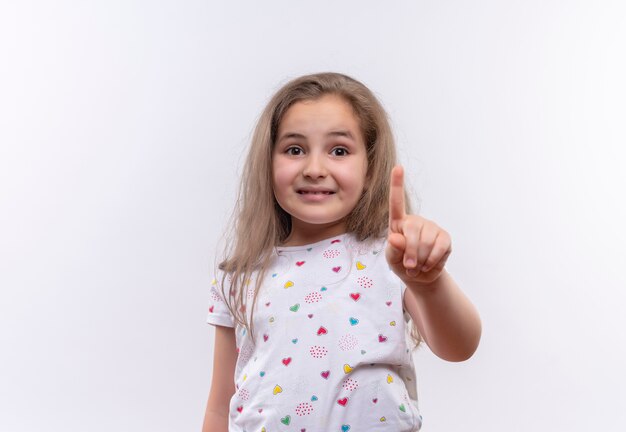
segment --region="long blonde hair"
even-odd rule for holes
[[[277,91],[263,111],[254,130],[241,181],[233,216],[232,229],[226,243],[223,260],[219,266],[223,273],[221,285],[227,305],[236,322],[246,328],[252,336],[253,330],[251,324],[258,291],[258,283],[262,280],[274,248],[282,243],[291,232],[291,217],[279,205],[274,195],[272,184],[272,154],[279,125],[284,115],[291,106],[300,101],[315,100],[330,94],[339,96],[349,103],[359,121],[367,152],[367,172],[366,187],[358,203],[346,219],[347,231],[353,233],[360,240],[384,235],[388,225],[388,204],[390,173],[396,162],[396,155],[394,139],[385,110],[371,91],[364,85],[351,77],[337,73],[319,73],[299,77],[289,82]],[[251,276],[257,271],[255,288],[251,288]]]

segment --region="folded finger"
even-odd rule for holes
[[[436,262],[436,257],[433,256],[433,252],[437,241],[438,232],[431,229],[425,225],[422,229],[420,233],[419,245],[417,251],[417,268],[421,271],[425,271],[423,270],[429,261],[429,259]]]
[[[422,271],[427,272],[434,268],[440,269],[444,267],[448,258],[451,253],[451,244],[449,238],[445,232],[440,232],[437,237],[433,246],[428,256],[421,267]]]

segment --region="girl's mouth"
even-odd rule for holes
[[[319,191],[303,190],[299,190],[296,192],[300,194],[321,195],[327,195],[334,194],[334,192],[330,191]]]

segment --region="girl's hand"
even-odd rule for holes
[[[451,252],[451,239],[448,233],[433,222],[417,215],[406,215],[405,208],[403,178],[403,168],[397,165],[391,172],[391,182],[389,200],[389,227],[388,244],[386,250],[386,258],[390,267],[399,278],[408,286],[426,288],[442,274],[445,264]]]

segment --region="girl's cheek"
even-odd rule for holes
[[[281,195],[286,192],[286,190],[290,185],[290,180],[291,176],[287,167],[279,167],[274,171],[273,180],[273,186],[275,194]]]

